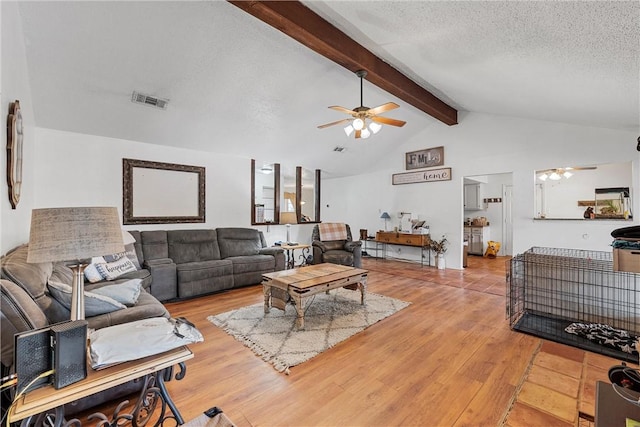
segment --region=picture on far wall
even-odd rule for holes
[[[440,166],[444,165],[444,147],[440,146],[406,153],[405,158],[405,169],[408,170]]]

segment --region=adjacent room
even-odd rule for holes
[[[517,2],[507,1],[24,1],[0,1],[0,97],[7,125],[0,162],[6,169],[0,205],[0,270],[2,290],[2,420],[11,423],[113,423],[239,426],[587,426],[640,418],[638,364],[640,250],[640,4],[636,1]]]

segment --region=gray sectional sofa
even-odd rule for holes
[[[129,231],[136,240],[135,247],[141,265],[150,271],[151,276],[150,293],[161,301],[184,299],[249,285],[260,284],[263,273],[284,270],[285,258],[283,248],[267,246],[263,233],[259,230],[244,228],[218,228],[212,229],[153,231]]]
[[[218,229],[133,231],[129,232],[136,240],[133,247],[140,268],[129,272],[111,281],[85,282],[85,292],[91,292],[103,287],[126,282],[132,279],[140,279],[140,293],[135,304],[106,313],[86,317],[89,327],[96,329],[151,317],[170,316],[161,301],[192,298],[225,290],[260,283],[263,273],[284,270],[285,260],[283,249],[278,247],[267,247],[263,234],[259,230],[243,228],[216,228]],[[0,259],[0,314],[2,375],[11,372],[13,368],[13,334],[41,327],[70,319],[70,310],[53,297],[48,284],[53,281],[71,285],[73,278],[71,270],[63,262],[49,263],[27,263],[28,245],[24,244],[10,251]],[[81,401],[73,402],[75,412],[136,390],[140,387],[131,382]]]

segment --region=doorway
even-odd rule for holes
[[[481,242],[467,241],[467,250],[473,245],[473,249],[468,256],[482,256],[486,250],[488,240],[500,242],[500,249],[497,256],[511,256],[513,245],[513,222],[512,218],[513,182],[512,173],[502,173],[498,174],[492,174],[469,176],[464,176],[463,195],[464,202],[463,209],[463,237],[472,240],[481,238]],[[485,220],[487,225],[482,225]],[[471,222],[471,226],[466,225]]]

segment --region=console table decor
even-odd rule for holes
[[[424,266],[424,252],[426,248],[429,261],[428,265],[430,265],[431,252],[429,248],[431,241],[430,236],[425,234],[418,234],[394,232],[387,232],[377,231],[375,241],[383,244],[383,258],[386,258],[386,245],[390,244],[403,246],[420,247],[420,258],[421,266]]]
[[[58,390],[50,385],[31,391],[17,400],[8,415],[10,423],[21,421],[21,426],[38,425],[54,427],[80,425],[80,421],[76,419],[65,421],[64,412],[64,405],[68,403],[108,389],[135,379],[144,378],[144,386],[131,414],[120,414],[121,409],[129,402],[125,401],[117,406],[111,420],[102,413],[91,414],[88,419],[99,419],[98,425],[118,425],[125,420],[131,420],[134,427],[142,427],[151,419],[154,412],[160,404],[159,418],[153,425],[157,427],[170,419],[177,425],[184,424],[184,420],[168,393],[164,381],[170,378],[176,365],[181,368],[174,378],[180,381],[186,374],[185,361],[194,357],[189,347],[183,346],[166,352],[137,360],[115,365],[101,370],[90,369],[85,379]]]

